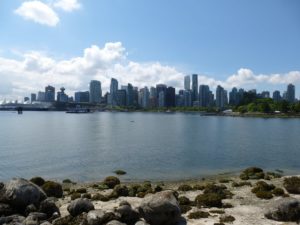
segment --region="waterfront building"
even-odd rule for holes
[[[127,100],[126,102],[127,106],[133,106],[134,104],[134,92],[132,84],[128,83],[127,87],[126,88],[126,96]]]
[[[186,90],[190,90],[190,76],[188,75],[184,77],[184,89]]]
[[[52,86],[49,85],[45,87],[45,101],[48,102],[54,102],[55,100],[55,88]]]
[[[29,102],[30,98],[29,100],[29,97],[24,97],[24,102]]]
[[[138,87],[133,87],[133,106],[138,106]]]
[[[221,109],[224,108],[228,101],[227,92],[224,88],[219,85],[218,84],[216,91],[216,107]]]
[[[209,91],[209,101],[208,105],[209,107],[213,107],[215,105],[214,102],[214,95],[212,91]]]
[[[181,93],[176,95],[176,107],[184,107],[184,93],[183,92]]]
[[[279,102],[281,99],[280,91],[276,90],[273,92],[273,98],[274,102]]]
[[[75,92],[75,102],[78,103],[88,103],[89,101],[89,91],[84,91],[86,92]]]
[[[171,87],[168,87],[166,91],[166,107],[175,107],[175,88]]]
[[[163,102],[164,105],[162,106],[165,107],[166,99],[166,94],[167,86],[164,84],[157,84],[156,86],[156,90],[158,102],[158,106],[160,104],[159,101],[160,103],[159,96],[159,95],[162,91],[163,93],[163,95],[162,95],[164,98],[164,100],[160,102]]]
[[[110,99],[111,97],[110,105],[113,106],[117,106],[117,96],[118,86],[118,82],[115,78],[111,78],[110,91]]]
[[[293,84],[289,84],[287,87],[286,96],[286,100],[290,103],[294,103],[295,101],[295,86]]]
[[[126,105],[126,90],[122,89],[121,90],[117,90],[117,105],[123,107],[127,106]]]
[[[151,87],[150,90],[150,96],[149,103],[149,107],[153,108],[157,107],[158,103],[157,102],[157,91],[155,87]]]
[[[192,91],[190,90],[186,91],[184,91],[184,106],[187,107],[191,107],[192,105]]]
[[[45,92],[43,92],[39,91],[38,93],[37,100],[42,102],[45,101]]]
[[[69,98],[68,100],[68,95],[65,94],[65,88],[63,87],[59,89],[62,91],[58,92],[57,93],[57,102],[68,102]]]
[[[144,108],[149,108],[150,104],[150,93],[148,87],[143,87],[145,88],[140,89],[139,94],[139,105]]]
[[[31,93],[31,103],[32,103],[37,100],[37,95],[35,93]]]
[[[91,80],[93,81],[90,81],[89,89],[90,97],[90,103],[99,103],[101,102],[102,92],[101,86],[101,82],[96,80]]]
[[[210,93],[209,86],[207,85],[200,85],[199,88],[199,106],[202,107],[208,107],[209,103],[209,91]]]
[[[239,100],[238,102],[239,96],[237,95],[239,95],[238,91],[236,87],[232,88],[232,90],[229,94],[229,104],[235,106],[239,104]]]
[[[159,93],[158,102],[158,107],[160,108],[165,107],[165,92],[164,91],[160,91]]]
[[[197,101],[198,99],[198,76],[197,74],[193,74],[192,77],[192,101]]]

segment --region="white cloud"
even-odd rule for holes
[[[88,84],[91,79],[101,80],[104,91],[109,90],[110,80],[113,77],[118,79],[120,85],[131,83],[136,87],[153,86],[159,83],[164,83],[168,85],[176,87],[177,90],[183,88],[183,78],[185,74],[173,66],[163,65],[158,62],[136,62],[128,59],[126,50],[120,42],[106,43],[101,49],[97,44],[83,50],[82,56],[75,57],[63,60],[58,60],[43,53],[36,51],[27,52],[22,54],[19,60],[0,57],[0,77],[1,81],[0,88],[0,99],[20,99],[24,96],[28,96],[32,92],[36,92],[45,88],[49,83],[58,89],[63,85],[66,89],[67,93],[72,94],[76,91],[81,90],[88,90]],[[272,85],[284,85],[289,83],[300,84],[300,71],[294,71],[283,74],[256,74],[249,69],[241,68],[234,74],[230,76],[225,80],[221,81],[205,75],[199,75],[199,84],[208,84],[213,89],[219,84],[228,89],[234,87],[247,87],[252,88],[258,85],[262,85],[270,87]]]
[[[58,1],[54,2],[54,7],[59,8],[65,11],[70,12],[78,9],[82,6],[80,4],[77,0],[56,0]]]
[[[15,13],[27,20],[31,20],[35,22],[43,25],[52,26],[56,26],[59,22],[59,18],[55,11],[50,7],[46,4],[40,1],[35,0],[33,1],[27,1],[22,3],[20,7],[15,10]]]

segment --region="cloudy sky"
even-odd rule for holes
[[[219,83],[228,89],[235,86],[248,89],[256,88],[260,91],[278,89],[283,91],[288,83],[295,83],[298,99],[300,95],[300,0],[253,0],[249,1],[233,0],[153,0],[149,1],[143,0],[0,0],[0,98],[9,100],[18,99],[43,89],[47,84],[54,85],[57,89],[63,86],[70,95],[77,90],[87,90],[89,81],[93,79],[101,80],[104,91],[108,89],[111,77],[117,78],[120,84],[131,83],[137,87],[149,86],[161,83],[174,86],[179,89],[183,87],[183,75],[195,73],[199,74],[199,84],[209,84],[213,90]]]

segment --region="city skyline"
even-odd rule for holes
[[[68,103],[89,103],[95,105],[100,104],[115,107],[155,108],[190,107],[212,108],[223,109],[229,106],[237,106],[243,103],[244,98],[267,99],[272,99],[276,104],[284,100],[289,103],[298,103],[299,101],[295,94],[296,88],[294,84],[288,84],[285,91],[281,92],[276,89],[273,93],[267,90],[259,92],[255,89],[246,90],[242,88],[233,87],[229,92],[218,84],[214,94],[208,85],[198,84],[198,74],[193,74],[184,76],[183,87],[178,90],[174,87],[163,84],[158,84],[154,87],[150,87],[146,86],[140,89],[130,83],[126,85],[120,85],[117,79],[111,77],[110,91],[102,95],[101,81],[91,80],[89,86],[89,91],[76,91],[72,96],[65,93],[65,88],[61,87],[55,98],[55,86],[47,85],[44,92],[40,91],[37,93],[30,93],[31,98],[24,96],[24,103],[29,103],[33,104],[42,102],[51,103],[57,102],[65,104]],[[190,78],[192,76],[192,87],[190,88]],[[3,103],[7,103],[5,100]]]
[[[260,91],[267,89],[271,91],[280,90],[289,83],[300,85],[300,69],[299,60],[300,44],[299,15],[297,10],[300,3],[294,0],[288,1],[277,0],[255,1],[241,3],[235,0],[223,1],[200,1],[190,0],[184,3],[176,0],[171,4],[156,0],[149,2],[140,2],[136,0],[128,2],[117,0],[113,3],[109,1],[55,0],[51,1],[41,0],[32,1],[4,0],[0,3],[1,38],[0,49],[0,99],[19,99],[27,93],[36,92],[40,85],[44,86],[51,84],[57,87],[64,87],[73,94],[77,90],[87,90],[90,80],[102,80],[102,91],[110,90],[110,77],[115,77],[121,83],[133,83],[140,88],[146,86],[153,86],[157,83],[164,83],[179,89],[182,85],[182,78],[187,74],[199,73],[199,84],[209,85],[213,91],[220,85],[227,89],[237,86],[247,89],[254,88]],[[300,93],[298,89],[295,96],[299,97]],[[155,17],[149,15],[149,12],[155,13]]]

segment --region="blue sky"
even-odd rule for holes
[[[177,87],[181,85],[182,81],[173,81],[183,74],[198,73],[204,77],[199,81],[214,86],[219,83],[230,89],[233,85],[239,85],[246,88],[252,86],[259,89],[284,89],[288,82],[300,83],[300,0],[202,0],[173,1],[159,0],[148,1],[144,0],[44,0],[36,1],[7,0],[0,0],[0,55],[2,59],[0,66],[11,60],[24,65],[29,54],[34,54],[35,61],[44,58],[56,61],[51,65],[56,67],[60,62],[80,57],[86,60],[83,52],[93,45],[98,46],[97,52],[103,50],[107,43],[120,43],[121,54],[119,58],[115,58],[103,68],[103,61],[92,62],[100,65],[99,67],[78,72],[80,75],[73,75],[76,82],[68,86],[71,74],[55,70],[63,75],[57,78],[53,71],[41,72],[40,68],[25,68],[24,73],[30,77],[47,76],[44,82],[52,82],[57,85],[64,85],[71,91],[78,89],[84,89],[88,79],[97,78],[103,82],[104,89],[109,84],[109,77],[117,76],[124,83],[128,81],[132,82],[139,86],[144,86],[150,79],[149,86],[156,82],[166,82]],[[5,69],[0,70],[0,76],[5,73],[5,85],[11,87],[4,91],[0,92],[0,96],[18,96],[31,91],[37,91],[38,86],[30,83],[32,79],[21,77],[22,83],[28,84],[25,89],[20,87],[14,79],[19,79],[18,75],[8,78],[9,71],[6,64]],[[27,8],[17,11],[26,2],[33,3],[40,2],[54,12],[58,22],[42,14],[49,11],[39,11],[41,5],[36,5],[34,9],[37,15],[28,19],[28,12],[34,8]],[[158,75],[151,78],[153,71],[148,71],[154,67]],[[130,63],[138,63],[138,68],[131,69]],[[136,70],[147,74],[133,75]],[[12,75],[22,71],[22,67],[17,71],[12,71]],[[51,25],[45,23],[46,19],[52,20]],[[40,23],[37,17],[42,17],[44,23]],[[86,71],[93,73],[85,76]],[[61,2],[66,6],[56,5]],[[115,68],[118,63],[122,68]]]

